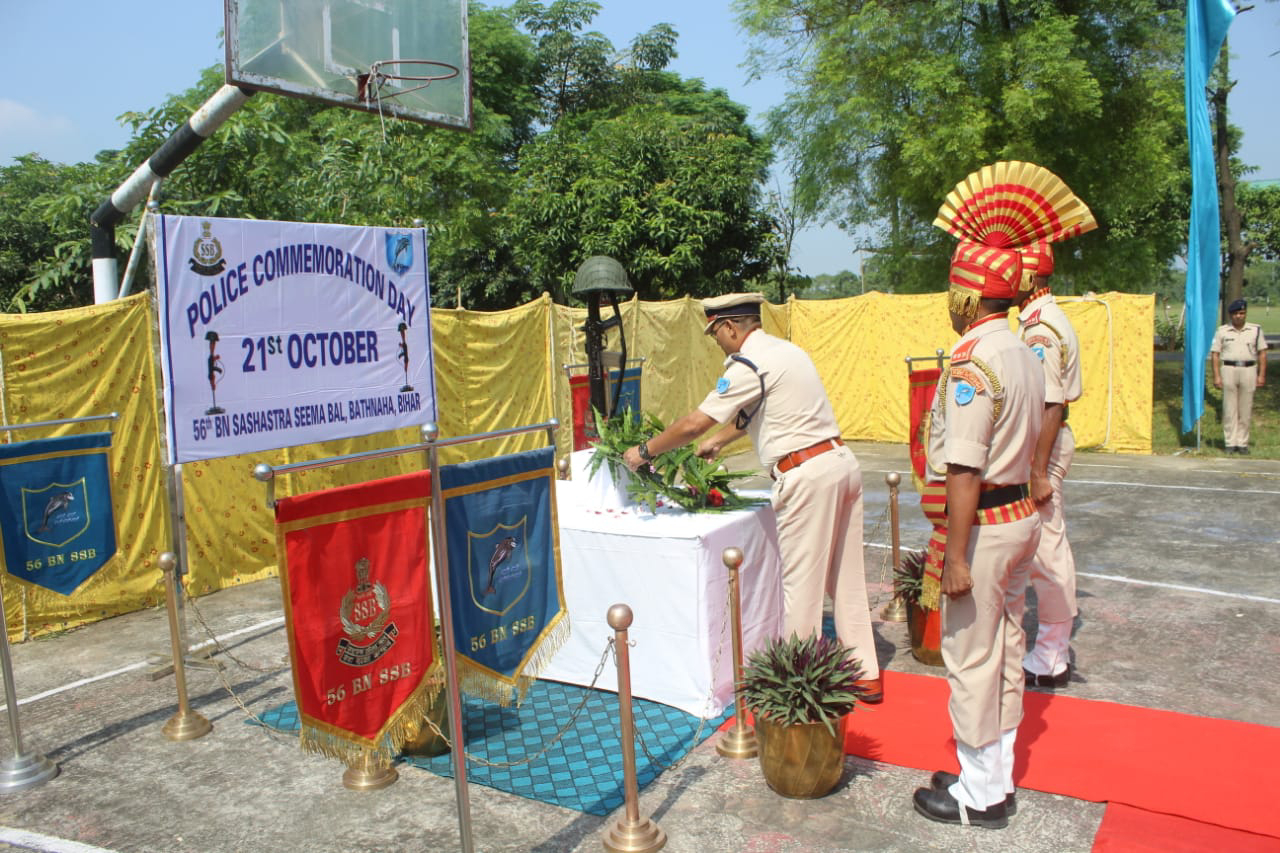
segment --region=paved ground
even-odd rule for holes
[[[205,636],[202,619],[229,649],[223,677],[202,668],[187,671],[193,705],[215,728],[195,742],[171,743],[160,732],[176,708],[173,679],[148,680],[147,655],[168,649],[167,619],[162,609],[136,613],[12,649],[24,747],[59,763],[61,776],[38,788],[0,794],[0,847],[44,850],[195,851],[442,851],[459,849],[453,782],[409,767],[384,791],[358,793],[343,788],[339,763],[300,751],[296,741],[243,724],[247,711],[262,712],[292,697],[278,583],[267,581],[204,597],[187,614],[193,641]],[[1080,573],[1081,617],[1073,644],[1078,668],[1071,695],[1280,726],[1280,637],[1280,555],[1276,526],[1280,513],[1280,461],[1079,455],[1068,485],[1069,525]],[[667,832],[672,853],[784,853],[877,850],[1088,851],[1106,806],[1028,791],[1019,792],[1019,814],[1004,831],[965,830],[933,824],[913,814],[910,793],[927,780],[922,772],[849,758],[845,782],[827,799],[787,801],[765,787],[755,763],[723,760],[708,742],[641,794],[641,809]],[[620,815],[596,818],[472,785],[470,791],[475,850],[552,852],[599,850],[602,836]],[[875,613],[888,598],[885,472],[907,470],[905,447],[863,444],[854,446],[863,466],[867,496],[867,569]],[[897,670],[940,675],[911,658],[903,623],[878,623],[880,663]],[[903,545],[922,546],[928,529],[908,485],[902,497]],[[0,737],[0,750],[12,755],[7,725]]]

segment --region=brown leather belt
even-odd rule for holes
[[[1223,360],[1222,364],[1227,366],[1240,367],[1252,367],[1256,365],[1256,361]]]
[[[775,480],[778,475],[786,472],[808,460],[828,451],[844,445],[842,438],[836,438],[828,439],[810,446],[784,455],[776,464],[772,476]]]

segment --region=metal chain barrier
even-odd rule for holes
[[[243,669],[264,674],[271,674],[279,671],[285,667],[261,667],[250,664],[237,657],[219,640],[196,604],[196,599],[187,592],[184,584],[179,584],[183,591],[184,601],[212,643],[216,653],[221,654]],[[285,739],[282,732],[271,726],[245,704],[231,684],[222,667],[213,667],[224,690],[246,716],[265,730],[270,738],[279,742],[289,742],[293,738]]]
[[[895,579],[889,577],[892,565],[892,548],[882,549],[883,555],[880,561],[879,584],[881,589],[875,602],[869,602],[870,611],[876,612],[893,597],[895,585]],[[877,519],[870,535],[864,537],[864,541],[877,542],[890,516],[890,508],[887,504]]]
[[[467,759],[480,765],[499,768],[507,768],[516,767],[533,762],[544,755],[563,738],[563,737],[575,724],[586,704],[591,699],[591,693],[586,691],[594,690],[610,654],[614,649],[614,638],[610,637],[607,641],[591,682],[584,692],[583,697],[574,710],[566,724],[536,753],[517,761],[509,762],[492,762],[468,752],[463,752]],[[447,736],[428,716],[425,721],[434,734],[445,742],[452,749],[453,745]]]

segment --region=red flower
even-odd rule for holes
[[[724,497],[718,489],[713,488],[709,490],[708,497],[708,503],[712,506],[722,506],[724,503]]]

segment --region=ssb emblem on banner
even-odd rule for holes
[[[369,665],[387,653],[395,643],[397,632],[396,624],[389,623],[391,598],[383,583],[370,583],[371,562],[366,556],[356,562],[357,585],[342,597],[339,617],[345,636],[339,639],[336,652],[340,661],[350,666],[361,667]]]
[[[472,601],[479,610],[503,616],[524,597],[530,587],[531,577],[525,529],[527,518],[522,518],[519,523],[512,525],[499,524],[486,534],[478,534],[468,531],[469,565],[471,569],[469,576]]]
[[[413,242],[411,234],[403,233],[389,233],[385,235],[386,259],[389,266],[397,275],[402,275],[413,267]]]
[[[53,482],[40,489],[22,488],[22,506],[24,518],[24,528],[29,539],[42,545],[58,548],[68,545],[88,531],[90,525],[88,501],[84,478],[70,484]]]

